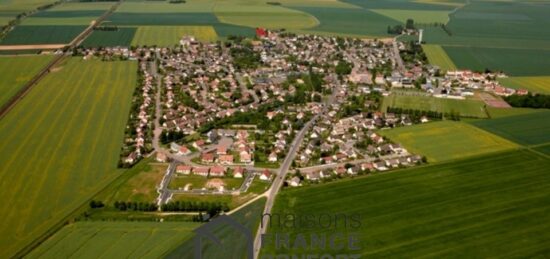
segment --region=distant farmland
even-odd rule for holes
[[[394,93],[384,98],[382,105],[382,111],[386,111],[386,107],[398,107],[406,109],[413,109],[427,111],[435,111],[443,113],[449,113],[452,111],[459,112],[461,116],[469,117],[486,118],[487,115],[484,109],[484,104],[482,101],[466,99],[467,100],[461,100],[431,97],[431,96],[414,95],[410,93]]]
[[[434,122],[406,127],[402,127],[380,131],[381,134],[396,142],[401,144],[411,152],[426,156],[430,162],[437,162],[477,155],[510,149],[517,148],[516,144],[500,137],[489,133],[463,122],[441,121],[443,122]]]
[[[532,113],[489,120],[481,120],[472,122],[473,125],[523,145],[535,145],[550,142],[550,111],[544,111]]]
[[[136,79],[137,64],[133,62],[102,62],[98,60],[85,61],[80,58],[71,58],[61,66],[53,69],[39,84],[0,121],[0,165],[0,197],[3,201],[3,208],[0,213],[3,220],[0,229],[3,234],[0,240],[0,257],[8,258],[44,233],[118,175],[117,163]]]
[[[41,55],[39,56],[22,56],[18,57],[12,56],[4,57],[0,57],[0,70],[2,74],[2,80],[0,80],[0,107],[19,91],[23,85],[27,82],[52,60],[53,56],[49,55]]]
[[[334,254],[359,253],[366,258],[414,258],[427,257],[434,258],[543,257],[547,254],[550,235],[550,175],[548,171],[550,160],[529,151],[524,150],[490,155],[472,159],[403,170],[397,172],[350,180],[283,191],[277,198],[273,213],[297,215],[361,215],[361,228],[346,231],[343,227],[286,229],[274,225],[267,233],[301,233],[309,240],[309,234],[324,234],[353,232],[357,234],[361,249],[357,251],[335,250],[292,250],[296,255],[333,252]],[[263,248],[262,253],[284,252],[269,245]]]
[[[159,258],[165,253],[185,240],[191,238],[192,230],[200,224],[199,223],[185,222],[78,222],[73,224],[66,226],[51,238],[30,253],[26,258],[89,258],[93,257],[116,258]]]

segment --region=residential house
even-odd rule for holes
[[[235,169],[234,167],[233,173],[233,177],[236,178],[243,178],[244,174],[244,168],[240,167],[236,167]]]
[[[263,171],[260,176],[259,179],[265,181],[269,181],[271,178],[271,172],[267,169]]]
[[[161,162],[163,163],[167,161],[167,157],[166,154],[159,152],[157,153],[156,154],[156,161]]]
[[[234,159],[233,155],[223,155],[219,156],[219,160],[218,158],[220,164],[224,164],[226,165],[233,164],[234,160]]]
[[[214,161],[214,154],[210,153],[203,153],[201,156],[201,161],[204,163],[213,163]]]
[[[275,152],[271,152],[269,156],[268,157],[268,161],[273,163],[276,162],[277,162],[278,158],[276,153]]]
[[[204,177],[208,176],[209,170],[209,168],[207,167],[197,167],[193,168],[193,174],[195,175],[204,176]]]
[[[187,175],[191,173],[192,167],[187,165],[178,165],[176,168],[176,173],[178,173]]]
[[[300,185],[300,181],[301,181],[299,177],[295,176],[288,181],[289,186],[296,187],[298,187]]]
[[[213,177],[223,177],[225,176],[226,168],[221,166],[214,166],[210,168],[210,176]]]

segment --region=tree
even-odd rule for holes
[[[415,28],[414,25],[414,20],[410,18],[408,19],[407,19],[405,27],[407,28],[405,29],[409,29],[411,30]]]

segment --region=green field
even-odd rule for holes
[[[71,42],[76,37],[85,30],[87,26],[83,25],[23,25],[19,26],[16,26],[14,30],[9,33],[0,43],[0,45],[24,45],[47,44],[66,44]]]
[[[550,144],[546,144],[548,145],[537,146],[539,147],[534,148],[534,150],[542,153],[546,155],[550,156]]]
[[[415,23],[427,24],[430,23],[447,23],[449,19],[449,12],[437,10],[438,11],[430,10],[425,11],[423,10],[417,10],[395,9],[369,9],[372,11],[398,21],[405,23],[409,19],[413,19]]]
[[[481,101],[468,99],[462,100],[439,98],[421,95],[415,95],[411,93],[394,93],[384,98],[382,105],[382,110],[385,111],[387,107],[398,107],[406,109],[413,109],[427,111],[435,111],[445,113],[449,113],[452,111],[459,112],[461,116],[467,117],[486,118],[487,115],[484,109],[485,104]]]
[[[430,162],[436,162],[483,154],[493,152],[509,149],[517,148],[517,145],[507,140],[479,129],[463,122],[442,121],[423,124],[380,131],[381,134],[396,142],[402,144],[408,151],[418,154],[426,156]]]
[[[550,111],[547,110],[538,112],[489,120],[482,120],[471,123],[480,128],[501,136],[517,143],[524,145],[535,145],[550,142]]]
[[[0,257],[9,257],[40,236],[88,199],[118,175],[116,168],[132,95],[136,82],[137,62],[102,62],[98,60],[85,61],[80,58],[70,58],[60,67],[55,68],[19,103],[0,122],[0,165],[0,196],[6,209],[1,210],[0,215],[3,221],[0,227],[0,245],[3,249],[0,253]]]
[[[137,28],[133,27],[119,27],[117,31],[103,31],[97,30],[93,31],[91,35],[86,38],[82,45],[86,47],[116,46],[124,46],[126,47],[131,46],[132,41],[137,30]]]
[[[223,243],[223,247],[221,248],[214,244],[203,239],[203,258],[246,258],[245,254],[246,242],[245,237],[233,228],[225,225],[221,225],[216,227],[212,232]],[[251,231],[253,235],[255,234],[260,222],[260,215],[262,214],[266,199],[262,198],[248,205],[230,216]],[[176,258],[181,259],[194,258],[192,252],[194,248],[193,240],[188,240],[179,245],[176,249],[167,254],[166,259]]]
[[[0,103],[0,107],[19,91],[23,85],[27,82],[52,60],[53,56],[47,55],[38,55],[36,56],[6,56],[0,57],[0,72],[2,75],[2,80],[0,80]]]
[[[202,176],[192,175],[175,175],[171,180],[168,187],[171,189],[177,190],[178,189],[182,189],[189,184],[190,186],[191,184],[190,189],[202,189],[205,185],[208,180],[208,178]]]
[[[511,116],[525,114],[544,111],[543,109],[523,108],[497,108],[488,106],[487,109],[488,113],[490,114],[491,118],[498,118]]]
[[[403,170],[396,172],[346,180],[334,183],[285,190],[277,197],[273,213],[301,216],[308,215],[359,215],[361,219],[361,227],[344,229],[342,216],[339,221],[339,227],[317,228],[297,228],[283,229],[274,224],[268,233],[303,233],[309,242],[309,234],[357,233],[360,251],[328,250],[291,250],[295,254],[312,254],[332,252],[331,254],[360,253],[362,258],[503,258],[544,258],[548,253],[548,242],[550,235],[550,160],[526,150],[521,150],[459,161]],[[263,255],[278,252],[272,244],[262,248]]]
[[[55,0],[0,0],[0,26],[7,25],[8,22],[15,19],[17,15],[26,12],[32,11],[37,9],[38,7],[56,2]]]
[[[217,38],[216,31],[210,26],[139,26],[132,41],[132,46],[140,46],[144,45],[149,46],[155,45],[162,46],[173,46],[180,43],[179,42],[183,36],[193,36],[198,40],[208,42],[214,42]]]
[[[428,58],[430,64],[439,66],[440,68],[441,69],[445,71],[450,71],[458,69],[442,47],[438,45],[424,44],[422,48]]]
[[[498,81],[504,86],[516,89],[526,89],[532,92],[546,94],[550,94],[550,76],[541,76],[539,77],[517,77],[499,78]]]
[[[30,253],[26,258],[97,258],[101,257],[106,258],[158,258],[178,245],[191,237],[193,229],[200,225],[198,223],[188,222],[79,222],[66,226],[53,236]]]

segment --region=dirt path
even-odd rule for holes
[[[55,49],[60,49],[66,46],[65,44],[43,44],[39,45],[0,45],[0,50],[32,50],[39,49],[43,50],[48,49],[48,50]]]

